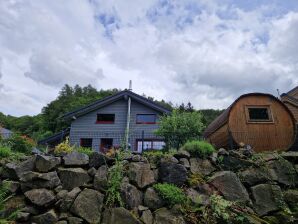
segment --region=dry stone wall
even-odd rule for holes
[[[297,213],[298,193],[298,152],[287,152],[280,154],[273,153],[258,155],[252,154],[244,150],[228,151],[221,149],[207,159],[195,158],[185,151],[179,151],[174,155],[152,160],[137,154],[128,155],[122,160],[124,176],[121,184],[120,193],[124,206],[113,208],[105,206],[106,194],[108,187],[108,172],[114,164],[115,160],[99,153],[94,153],[89,156],[76,152],[57,157],[50,155],[35,155],[18,164],[10,163],[2,164],[1,173],[1,183],[10,182],[10,191],[15,194],[10,200],[15,200],[21,207],[17,216],[17,223],[25,223],[50,224],[55,223],[64,224],[68,223],[73,224],[80,223],[125,224],[184,224],[190,222],[179,209],[167,207],[166,203],[152,186],[157,183],[170,183],[182,188],[187,196],[194,202],[199,198],[202,205],[208,206],[210,196],[214,194],[222,195],[226,200],[240,202],[246,205],[255,214],[270,223],[279,223],[281,219],[283,223],[298,223]],[[196,175],[202,177],[202,180],[191,183],[191,178]],[[284,214],[284,208],[288,209],[290,213]],[[250,223],[263,223],[255,220]],[[0,211],[2,215],[9,211]]]

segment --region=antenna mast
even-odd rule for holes
[[[132,91],[132,80],[129,80],[129,91]]]

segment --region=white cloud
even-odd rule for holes
[[[296,42],[298,35],[298,13],[290,8],[282,13],[274,14],[274,6],[262,5],[248,9],[226,2],[190,0],[186,1],[161,1],[157,0],[143,1],[132,0],[128,1],[101,0],[83,1],[43,1],[31,0],[26,2],[18,1],[0,1],[0,55],[2,59],[0,65],[0,93],[0,111],[17,115],[39,113],[42,106],[54,99],[64,83],[85,85],[90,83],[98,88],[127,88],[129,78],[133,80],[133,89],[138,93],[168,100],[178,103],[190,101],[198,108],[226,108],[239,94],[254,91],[275,93],[276,89],[286,91],[298,83],[298,50]]]

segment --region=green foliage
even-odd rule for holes
[[[109,167],[108,176],[108,187],[106,193],[106,198],[105,205],[108,207],[118,206],[123,207],[124,205],[120,193],[121,184],[123,177],[123,166],[121,162],[121,158],[124,156],[120,153],[117,153],[115,159],[115,165],[110,168]]]
[[[74,148],[73,146],[70,146],[69,142],[69,138],[65,138],[67,139],[56,146],[54,152],[55,154],[68,153],[72,152]]]
[[[206,127],[217,117],[225,110],[221,110],[207,109],[200,109],[202,110],[198,110],[202,113],[203,117],[202,121],[205,127]]]
[[[5,145],[7,147],[11,148],[11,151],[16,152],[27,154],[30,154],[32,149],[33,148],[35,144],[34,141],[24,136],[21,136],[17,134],[13,134],[10,138],[1,140],[1,145]]]
[[[188,179],[188,183],[190,187],[195,187],[206,182],[204,179],[203,175],[199,173],[193,173],[195,174],[191,174]]]
[[[187,197],[186,196],[182,190],[176,186],[172,184],[164,183],[158,183],[153,186],[154,188],[157,192],[169,206],[172,206],[176,204],[182,204],[186,202],[187,201]]]
[[[214,152],[215,152],[215,148],[209,143],[205,141],[192,140],[194,141],[189,141],[184,144],[182,148],[184,150],[188,151],[191,155],[200,157],[201,158],[205,158],[209,156]]]
[[[10,147],[6,146],[2,146],[0,143],[0,158],[6,158],[10,156],[11,156],[12,152]]]
[[[10,183],[8,182],[2,182],[0,186],[0,211],[4,209],[4,206],[5,202],[7,199],[10,193],[9,189],[10,185],[9,187]]]
[[[202,120],[202,114],[199,112],[182,112],[178,110],[174,110],[171,115],[167,116],[160,117],[160,126],[156,133],[157,135],[162,136],[165,140],[167,148],[176,148],[176,149],[180,147],[189,140],[198,139],[201,134],[204,127]]]
[[[85,154],[89,156],[94,152],[92,149],[93,148],[79,147],[74,149],[76,150],[75,151]]]

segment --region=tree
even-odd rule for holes
[[[180,147],[189,140],[197,139],[201,136],[204,126],[202,122],[203,117],[200,112],[185,112],[177,109],[173,111],[171,115],[167,116],[162,116],[160,119],[160,126],[156,133],[158,135],[164,138],[168,149],[172,147],[177,148]]]

